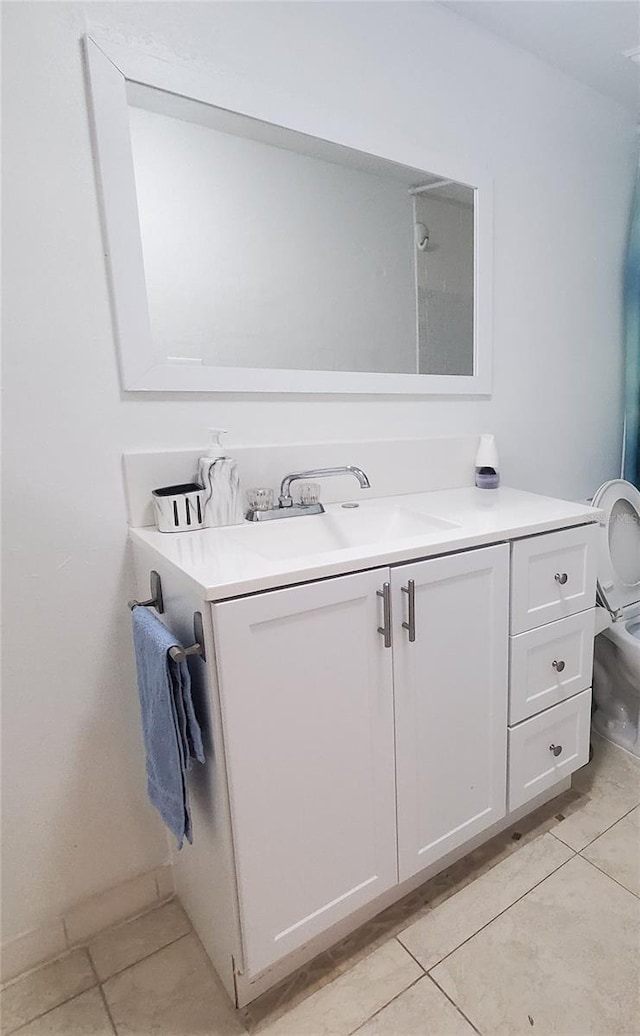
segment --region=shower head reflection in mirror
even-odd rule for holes
[[[239,99],[234,111],[214,80],[111,44],[99,45],[87,37],[86,44],[106,236],[124,388],[133,390],[448,394],[489,393],[491,381],[491,187],[485,178],[441,161],[436,166],[420,148],[392,158],[375,155],[376,142],[330,142],[299,127],[283,128],[283,112],[265,96],[261,111],[248,112]]]

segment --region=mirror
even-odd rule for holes
[[[100,175],[124,387],[170,390],[409,392],[487,392],[489,383],[487,299],[479,296],[489,279],[479,274],[480,208],[488,205],[477,184],[457,179],[447,171],[402,163],[211,104],[200,97],[165,89],[150,75],[120,73],[118,97],[105,85],[119,70],[90,39],[87,44]],[[114,160],[119,159],[118,183],[112,182]],[[133,363],[137,370],[135,385],[127,375]]]
[[[211,366],[392,373],[472,375],[473,367],[473,188],[420,171],[317,141],[195,102],[132,84],[127,91],[136,191],[152,337],[158,362],[179,354]]]

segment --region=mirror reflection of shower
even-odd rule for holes
[[[462,340],[449,291],[461,293],[449,264],[463,244],[448,238],[449,222],[458,235],[456,220],[445,218],[465,204],[473,211],[475,189],[433,172],[354,151],[183,98],[129,83],[127,93],[139,226],[155,363],[176,362],[175,358],[217,368],[410,374],[474,374],[474,339]],[[459,269],[473,269],[473,235],[471,229],[466,244],[470,253]],[[449,340],[458,356],[443,357]]]
[[[471,374],[473,369],[473,281],[474,190],[470,187],[448,180],[436,181],[410,188],[412,200],[415,253],[417,348],[417,370],[441,374]]]

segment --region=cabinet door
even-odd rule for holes
[[[397,567],[392,574],[394,629],[394,676],[396,711],[399,878],[403,881],[484,830],[506,814],[507,667],[508,647],[508,545],[500,545]],[[413,581],[415,640],[410,641],[409,619],[409,579]]]
[[[212,605],[246,967],[252,976],[397,883],[393,693],[391,653],[377,629],[383,624],[382,601],[376,594],[389,574],[387,569],[350,575]]]

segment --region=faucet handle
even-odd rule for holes
[[[308,482],[302,482],[297,485],[299,503],[305,506],[313,505],[318,503],[320,496],[320,486],[318,483]]]
[[[274,507],[274,492],[272,488],[261,487],[247,488],[246,495],[247,503],[250,510],[265,511]]]

